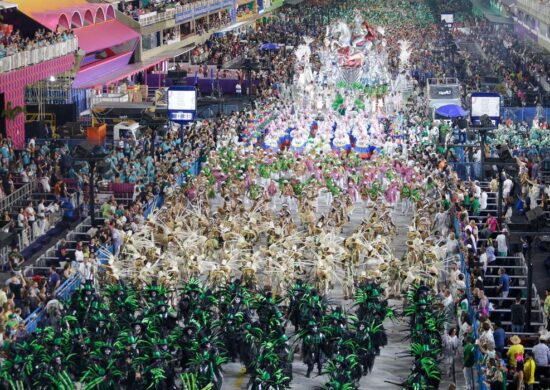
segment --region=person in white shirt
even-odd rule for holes
[[[27,170],[23,170],[21,173],[21,179],[22,183],[29,183],[30,179],[27,173]]]
[[[480,210],[485,210],[487,209],[487,205],[488,197],[487,192],[483,191],[481,192],[480,201]]]
[[[475,181],[473,185],[474,189],[474,195],[478,197],[481,197],[481,193],[482,191],[479,185],[479,182],[477,181]]]
[[[446,373],[450,378],[451,374],[451,369],[453,365],[454,361],[459,345],[459,340],[458,340],[456,328],[451,328],[448,333],[443,335],[442,342],[443,350],[444,364],[446,371]]]
[[[74,254],[75,258],[75,262],[76,260],[79,264],[80,263],[84,261],[84,255],[81,242],[78,242],[76,246]]]
[[[49,178],[46,174],[45,176],[40,177],[38,181],[41,186],[42,186],[42,190],[46,193],[50,193],[51,191],[51,187],[49,182]]]
[[[496,238],[497,246],[497,251],[499,256],[507,256],[507,250],[508,252],[506,236],[507,230],[508,229],[503,229],[501,233],[498,234]]]
[[[94,266],[93,262],[96,261],[91,258],[85,258],[83,262],[79,263],[78,271],[82,276],[83,280],[93,280],[94,278]]]
[[[508,198],[510,194],[513,187],[513,181],[508,177],[506,177],[506,179],[503,183],[503,199],[504,199]]]
[[[29,224],[31,225],[35,222],[36,218],[36,213],[31,202],[30,201],[25,210],[25,211]]]
[[[488,264],[488,259],[487,254],[485,248],[481,248],[481,253],[479,259],[480,264],[481,264],[483,271],[484,275],[486,273]]]

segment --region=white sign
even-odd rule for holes
[[[474,117],[480,117],[486,115],[490,117],[500,117],[500,97],[492,96],[472,96],[472,110],[471,115]]]
[[[453,24],[454,22],[454,15],[452,14],[441,14],[441,21],[443,21],[447,24]]]
[[[192,90],[168,90],[168,110],[180,111],[196,111],[196,91]]]

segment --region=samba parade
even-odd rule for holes
[[[433,1],[371,0],[217,1],[90,3],[81,0],[48,6],[30,0],[0,5],[0,77],[40,71],[40,58],[25,57],[26,50],[45,53],[67,68],[45,81],[29,81],[17,108],[7,101],[19,95],[0,88],[2,115],[2,187],[4,288],[0,292],[3,349],[0,356],[0,382],[3,389],[97,389],[272,390],[295,389],[547,389],[550,378],[548,316],[550,309],[547,216],[549,158],[547,145],[550,110],[550,64],[533,54],[514,25],[522,16],[525,1]],[[76,4],[80,10],[99,10],[97,16],[51,21],[40,12],[63,15]],[[32,28],[25,13],[45,28],[26,38]]]

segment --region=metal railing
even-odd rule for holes
[[[193,19],[196,17],[201,17],[213,12],[218,11],[223,8],[232,4],[232,1],[222,0],[202,0],[190,4],[182,5],[178,5],[171,8],[167,8],[164,12],[152,12],[151,15],[142,15],[138,16],[138,22],[142,27],[168,20],[175,19],[177,14],[193,11],[189,19]],[[207,9],[205,12],[196,13],[194,12],[200,9],[202,10]]]
[[[37,239],[48,232],[41,229],[38,225],[40,220],[36,220],[34,223],[24,228],[18,232],[18,242],[19,248],[23,249],[30,245]],[[49,228],[54,227],[61,219],[64,211],[60,208],[55,208],[50,212],[46,214],[46,218]]]
[[[0,72],[6,72],[36,64],[66,55],[76,51],[78,48],[78,42],[76,37],[68,39],[67,41],[51,44],[46,46],[20,52],[0,59]]]
[[[24,184],[22,186],[10,194],[1,199],[0,200],[0,212],[3,212],[7,208],[11,206],[16,202],[22,199],[25,199],[36,190],[36,181],[32,181]]]
[[[75,289],[80,285],[81,279],[79,272],[76,272],[62,284],[56,289],[53,295],[53,299],[63,300],[67,300]],[[47,311],[45,306],[41,306],[35,310],[24,319],[24,323],[27,331],[30,333],[34,332],[46,318]]]
[[[467,265],[466,264],[463,251],[461,249],[459,254],[460,258],[460,267],[461,271],[464,275],[464,279],[466,284],[466,292],[468,304],[468,310],[470,317],[472,320],[472,325],[473,339],[478,340],[478,322],[474,308],[472,305],[473,300],[471,296],[470,279]],[[475,364],[477,375],[477,388],[481,390],[487,390],[485,384],[483,371],[481,368],[481,350],[476,345],[475,352]],[[453,213],[451,217],[456,239],[460,241],[462,240],[460,227],[457,216]],[[453,197],[451,193],[451,200]]]
[[[550,19],[550,4],[547,3],[540,0],[518,0],[517,2],[518,8],[528,11],[531,15],[544,18]]]

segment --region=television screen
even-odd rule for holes
[[[181,111],[196,111],[196,90],[174,90],[170,89],[168,92],[168,110]]]
[[[441,14],[441,21],[443,21],[448,24],[453,24],[454,22],[454,15],[452,14]]]
[[[471,117],[480,117],[484,115],[488,115],[490,117],[500,117],[500,96],[472,96],[472,104]]]

